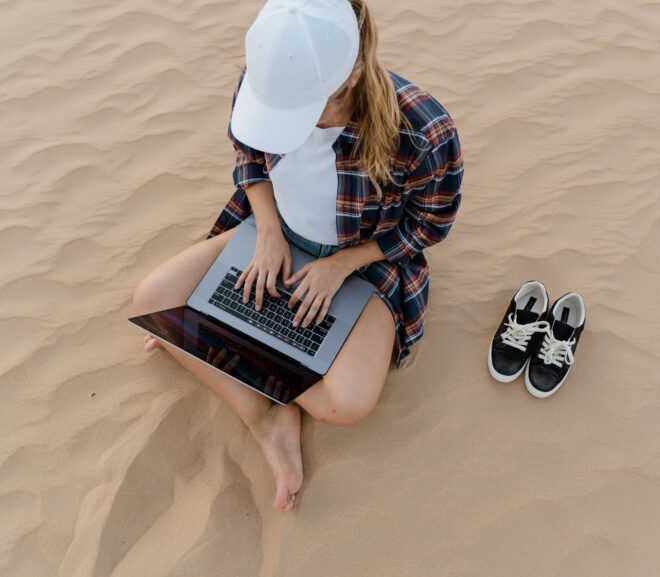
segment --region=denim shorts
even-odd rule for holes
[[[304,251],[315,257],[325,257],[335,253],[339,250],[339,246],[323,244],[310,240],[293,231],[286,223],[278,211],[278,216],[283,233],[286,239],[292,244]],[[254,222],[255,218],[253,213],[245,220],[250,220]]]

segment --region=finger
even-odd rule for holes
[[[217,367],[218,367],[221,361],[226,357],[227,353],[227,349],[223,348],[222,350],[218,352],[218,353],[214,359],[212,364]]]
[[[287,285],[291,285],[304,277],[307,273],[311,264],[309,262],[283,282]]]
[[[223,370],[228,373],[231,372],[236,365],[239,361],[241,357],[237,354],[235,354],[224,367]]]
[[[326,298],[322,307],[316,320],[316,324],[318,324],[322,323],[326,316],[328,312],[331,300],[331,297],[326,297]]]
[[[245,280],[243,295],[243,302],[244,304],[248,302],[250,297],[251,292],[254,281],[258,273],[257,267],[252,267],[251,271],[247,276]]]
[[[321,306],[325,298],[325,296],[317,295],[309,308],[309,309],[302,321],[302,326],[306,328],[313,320]]]
[[[293,320],[293,325],[298,326],[311,305],[317,295],[310,292],[308,292],[303,300],[300,305]]]
[[[277,273],[275,272],[269,271],[268,276],[266,282],[266,286],[270,295],[274,297],[279,298],[280,294],[277,290],[276,285]]]
[[[241,286],[247,276],[250,272],[252,268],[252,264],[251,262],[241,274],[237,280],[235,287],[236,289],[240,289]]]
[[[290,253],[286,255],[285,255],[283,263],[282,273],[282,277],[283,281],[289,278],[289,277],[291,273],[291,257]]]
[[[275,381],[275,377],[274,375],[270,375],[267,379],[266,384],[264,388],[264,392],[267,394],[271,394],[272,392],[272,388]]]
[[[273,392],[273,396],[278,397],[280,397],[283,385],[281,380],[278,379],[275,388]]]
[[[307,284],[303,281],[296,289],[292,294],[288,304],[288,309],[293,309],[298,301],[303,297],[307,288]]]
[[[263,303],[263,294],[267,275],[269,271],[261,270],[258,275],[256,283],[255,292],[255,309],[260,310]]]
[[[209,347],[207,351],[206,362],[210,364],[212,362],[213,348],[214,347],[210,346]]]
[[[284,281],[287,286],[291,285],[303,278],[307,274],[308,270],[307,264],[300,269],[291,275]]]

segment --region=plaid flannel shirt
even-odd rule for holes
[[[390,157],[390,165],[396,184],[381,185],[383,193],[379,201],[374,188],[358,161],[349,159],[351,148],[356,145],[358,120],[355,112],[334,144],[338,182],[336,218],[339,247],[343,248],[373,239],[377,241],[386,258],[362,267],[356,272],[375,285],[378,294],[391,310],[396,323],[396,367],[409,353],[409,347],[423,336],[425,314],[428,304],[429,268],[422,250],[445,239],[454,221],[461,199],[461,183],[463,176],[463,160],[457,131],[452,119],[442,105],[429,94],[396,73],[387,71],[396,89],[399,107],[415,130],[411,132],[405,125],[400,126],[400,148]],[[236,157],[233,179],[236,190],[218,217],[207,238],[234,227],[250,215],[252,211],[244,188],[258,181],[270,181],[269,172],[284,155],[259,151],[237,141],[229,124],[227,133],[234,146]],[[234,87],[232,112],[245,71],[244,66]],[[356,151],[359,159],[359,145]]]

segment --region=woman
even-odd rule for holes
[[[355,270],[377,287],[378,295],[371,298],[326,376],[291,403],[283,407],[147,334],[145,351],[161,345],[194,376],[223,399],[244,421],[261,447],[277,481],[274,507],[290,511],[303,480],[300,441],[300,406],[318,420],[337,425],[349,425],[367,416],[378,401],[394,349],[397,369],[413,343],[421,338],[427,305],[429,272],[422,250],[445,238],[459,208],[463,163],[457,131],[449,114],[433,97],[399,75],[384,69],[377,59],[377,30],[364,0],[308,0],[301,4],[269,0],[246,35],[246,67],[241,72],[235,87],[228,133],[237,154],[233,177],[236,190],[205,239],[164,262],[141,282],[134,295],[134,306],[138,315],[183,304],[230,238],[236,225],[248,217],[256,220],[257,240],[254,258],[237,283],[247,301],[254,287],[255,307],[260,308],[265,290],[278,298],[275,282],[280,273],[286,286],[300,281],[288,306],[301,302],[293,322],[305,325],[321,320],[344,279]],[[276,82],[281,75],[260,67],[277,65],[300,76],[309,50],[310,23],[322,20],[324,14],[328,36],[311,36],[312,52],[327,50],[322,56],[349,63],[341,80],[314,117],[310,134],[308,106],[305,112],[308,124],[290,122],[291,130],[276,130],[258,124],[250,114],[240,89],[247,70],[255,74],[255,82]],[[320,257],[291,275],[290,242]],[[282,30],[277,26],[286,26],[286,46],[268,44],[269,30]],[[331,32],[338,29],[350,40],[332,45]],[[283,49],[289,53],[284,65],[272,55]],[[254,58],[261,49],[269,52],[268,63]],[[334,65],[326,71],[328,77],[338,69]],[[296,98],[305,91],[296,90],[290,96]],[[315,11],[313,22],[305,10]],[[258,141],[274,145],[256,147]]]

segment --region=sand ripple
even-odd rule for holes
[[[306,420],[303,435],[306,480],[294,515],[272,512],[273,481],[258,448],[235,415],[161,352],[144,357],[141,334],[128,326],[132,293],[140,279],[160,262],[204,237],[232,190],[233,152],[226,135],[232,87],[242,60],[244,34],[260,6],[259,2],[53,2],[1,2],[0,98],[4,187],[0,193],[0,332],[3,336],[0,424],[0,575],[15,577],[116,577],[409,575],[518,576],[654,575],[659,564],[660,411],[659,378],[660,117],[660,5],[656,3],[484,2],[446,4],[370,1],[379,22],[383,63],[436,95],[457,121],[465,158],[464,200],[456,227],[446,242],[428,253],[433,273],[427,332],[407,369],[391,374],[377,410],[358,428],[339,429]],[[544,403],[531,399],[519,382],[505,387],[491,382],[484,363],[488,342],[514,289],[532,277],[545,281],[553,298],[575,289],[586,297],[588,324],[575,369],[561,394]]]

